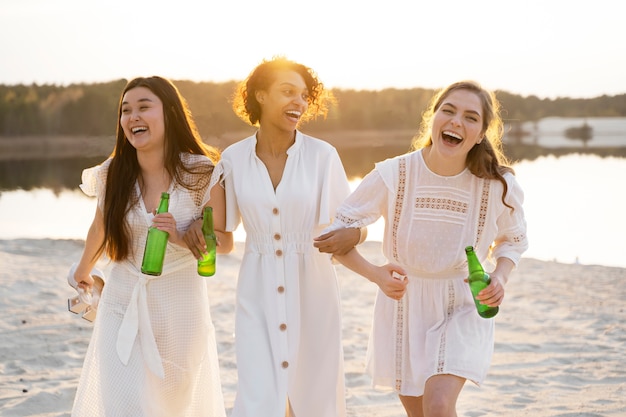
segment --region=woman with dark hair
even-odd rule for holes
[[[328,230],[367,226],[382,216],[386,220],[382,250],[389,263],[378,267],[367,261],[356,250],[335,257],[345,265],[378,285],[367,367],[375,386],[389,386],[398,393],[408,416],[456,416],[456,401],[467,379],[479,385],[484,380],[491,360],[494,341],[494,319],[485,319],[478,315],[472,294],[465,280],[468,274],[465,248],[473,245],[481,262],[493,261],[490,284],[476,298],[483,304],[496,307],[502,303],[505,285],[511,272],[528,246],[523,208],[523,193],[501,150],[502,122],[496,97],[475,82],[463,81],[448,86],[434,96],[422,122],[420,134],[416,136],[412,152],[378,163],[338,210],[334,223]]]
[[[232,251],[232,233],[225,232],[224,189],[212,186],[218,181],[212,174],[220,156],[219,151],[202,143],[187,103],[170,80],[155,76],[130,80],[123,91],[119,103],[116,146],[110,157],[100,165],[83,171],[81,189],[88,195],[97,197],[97,208],[80,261],[72,270],[72,277],[81,289],[88,292],[101,292],[93,332],[82,371],[72,413],[73,416],[105,417],[122,416],[168,417],[177,416],[226,416],[220,383],[215,336],[210,314],[206,283],[197,273],[197,263],[183,240],[183,235],[191,223],[202,215],[204,206],[213,206],[215,227],[220,238],[219,253]],[[148,229],[151,225],[170,234],[161,276],[142,275],[141,265]],[[106,284],[100,289],[89,273],[98,260],[103,257],[109,260]],[[170,193],[169,212],[154,215],[163,192]]]
[[[260,63],[239,86],[233,104],[234,111],[246,122],[259,128],[255,134],[224,149],[221,162],[215,170],[223,170],[226,195],[226,230],[233,231],[242,221],[246,234],[245,250],[238,278],[236,314],[236,350],[238,385],[232,417],[256,417],[260,416],[333,417],[345,416],[345,401],[340,299],[336,274],[329,255],[318,251],[312,243],[323,228],[331,224],[336,208],[349,193],[349,183],[336,149],[326,142],[302,133],[298,128],[301,123],[316,116],[325,114],[333,98],[310,68],[281,57]],[[338,252],[346,252],[360,240],[361,232],[359,228],[346,230],[327,238]],[[196,224],[195,240],[188,242],[190,247],[203,248]]]

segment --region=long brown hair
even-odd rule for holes
[[[289,60],[281,56],[268,60],[264,60],[251,72],[247,78],[238,85],[232,98],[232,107],[235,113],[245,122],[253,126],[258,126],[262,111],[261,106],[256,97],[256,91],[267,91],[275,79],[275,71],[286,70],[294,71],[302,77],[309,92],[307,112],[300,117],[300,122],[305,122],[320,116],[326,117],[330,105],[335,104],[336,99],[330,90],[326,89],[312,69],[302,64]]]
[[[123,96],[130,90],[139,87],[147,88],[160,98],[163,106],[165,133],[165,167],[176,184],[190,190],[199,191],[207,187],[215,164],[220,160],[220,154],[218,150],[204,143],[201,138],[187,102],[172,82],[159,76],[135,78],[127,83],[120,96],[118,111],[118,118],[115,147],[110,157],[111,161],[107,175],[104,205],[104,218],[105,238],[99,253],[105,252],[111,260],[118,261],[126,259],[131,253],[131,231],[126,216],[133,206],[138,203],[139,199],[134,187],[140,173],[136,150],[126,138],[120,122]],[[181,159],[181,153],[204,155],[210,158],[213,164],[197,164],[193,166],[186,166]]]
[[[428,107],[424,113],[418,134],[413,138],[412,149],[420,149],[432,145],[432,134],[431,130],[434,116],[437,111],[446,98],[454,91],[461,90],[467,90],[477,95],[481,102],[483,113],[483,123],[482,130],[484,139],[470,150],[466,158],[466,164],[471,173],[479,177],[499,180],[503,185],[502,201],[507,207],[513,208],[504,200],[508,191],[508,186],[503,176],[507,172],[515,174],[502,150],[503,123],[500,112],[501,106],[494,93],[485,89],[475,81],[458,81],[441,90],[432,98]]]

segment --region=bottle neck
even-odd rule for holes
[[[165,193],[163,193],[157,210],[157,214],[167,212],[169,208],[169,194]]]
[[[472,250],[467,250],[466,253],[468,265],[468,269],[470,274],[478,272],[483,273],[484,273],[484,269],[481,264],[477,257],[476,253]]]

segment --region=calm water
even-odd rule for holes
[[[515,165],[518,179],[525,191],[525,207],[530,245],[526,257],[570,263],[595,264],[626,267],[626,217],[623,213],[626,202],[626,186],[622,183],[626,177],[626,158],[601,158],[596,156],[572,154],[561,158],[545,157]],[[5,191],[0,194],[0,239],[29,238],[84,239],[96,208],[95,200],[84,196],[81,191],[55,190],[48,188],[37,188],[27,191],[21,190]],[[380,240],[382,233],[382,221],[370,227],[369,240]],[[240,229],[236,234],[236,239],[242,240],[245,236]],[[353,181],[354,188],[359,181]]]
[[[545,147],[568,147],[582,145],[584,141],[573,132],[568,136],[566,132],[568,129],[580,127],[586,125],[590,128],[590,138],[585,145],[591,148],[598,147],[622,147],[626,146],[626,118],[617,117],[613,118],[572,118],[550,117],[541,119],[535,123],[533,122],[525,122],[521,124],[521,143],[539,145]],[[510,131],[507,139],[513,140],[513,136]]]

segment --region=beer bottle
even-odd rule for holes
[[[217,239],[214,231],[213,220],[212,207],[204,207],[202,230],[206,244],[206,253],[202,254],[202,258],[198,260],[197,269],[199,275],[204,276],[212,276],[215,274],[216,266],[216,251]]]
[[[485,271],[477,257],[477,256],[472,246],[467,246],[465,249],[467,259],[469,275],[468,280],[471,292],[479,315],[484,318],[490,318],[495,316],[499,312],[499,307],[491,307],[480,303],[476,298],[479,292],[488,286],[491,281],[490,276]]]
[[[141,271],[144,274],[157,276],[161,275],[166,248],[169,236],[169,233],[158,229],[154,226],[150,226],[147,237],[142,264]],[[168,212],[169,206],[169,194],[166,192],[162,192],[159,206],[157,210],[157,214]]]

